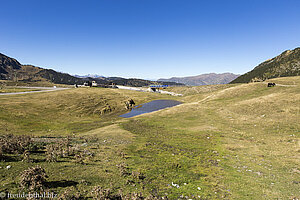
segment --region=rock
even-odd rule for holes
[[[84,143],[80,146],[84,146],[85,147],[89,145],[86,143]]]
[[[262,172],[253,172],[259,176],[263,175],[262,174]]]
[[[293,181],[294,184],[299,184],[300,182],[300,181]]]

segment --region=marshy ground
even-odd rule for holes
[[[280,85],[270,88],[261,83],[169,88],[173,92],[184,94],[181,98],[160,94],[102,88],[80,88],[48,93],[38,93],[10,96],[0,96],[0,124],[2,148],[0,168],[0,190],[12,193],[30,190],[22,186],[20,175],[30,167],[41,166],[48,176],[43,184],[43,190],[60,194],[62,199],[74,198],[117,199],[153,199],[157,198],[172,199],[295,199],[300,198],[299,186],[300,182],[300,77],[289,77],[271,80]],[[118,116],[126,112],[125,103],[128,99],[133,99],[136,105],[158,99],[174,99],[184,103],[177,106],[127,119]],[[24,135],[30,136],[31,140],[27,143]],[[4,143],[16,143],[13,148]],[[7,134],[19,135],[19,137],[7,136]]]

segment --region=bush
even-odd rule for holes
[[[58,200],[78,200],[85,199],[78,190],[73,187],[66,189],[60,196],[59,194]]]
[[[146,198],[144,197],[143,197],[142,193],[137,193],[133,192],[135,193],[130,193],[124,196],[122,196],[122,199],[127,200],[143,200]]]
[[[97,187],[94,187],[92,191],[92,195],[94,199],[103,200],[107,200],[112,199],[113,196],[112,193],[111,189],[104,189],[100,186],[95,186]]]
[[[57,162],[57,161],[59,154],[58,148],[57,145],[53,144],[50,144],[46,146],[46,161],[51,162]]]
[[[10,134],[6,135],[5,135],[0,138],[0,146],[2,153],[17,153],[21,154],[25,152],[24,151],[28,149],[29,147],[33,142],[32,142],[30,137],[22,135],[23,136],[17,136]]]
[[[84,161],[84,154],[82,153],[77,153],[79,154],[75,154],[74,159],[75,157],[75,163],[81,164],[85,164]]]
[[[32,167],[25,170],[21,173],[21,177],[20,184],[22,188],[28,189],[31,191],[39,191],[43,190],[44,187],[46,182],[46,178],[48,178],[44,169],[39,166],[35,166],[37,167]]]
[[[67,139],[63,140],[58,143],[52,144],[48,144],[46,147],[46,160],[49,162],[55,162],[59,159],[58,158],[68,157],[66,156],[74,155],[75,149],[74,147],[73,149],[70,143],[71,143],[71,139],[68,137]]]
[[[30,152],[27,150],[25,150],[23,154],[23,160],[21,161],[25,162],[29,162],[28,163],[33,161],[30,159]]]
[[[71,138],[68,136],[67,138],[63,140],[58,143],[58,147],[60,152],[60,157],[63,157],[70,156],[71,152],[70,153],[71,149]]]
[[[25,148],[29,151],[38,151],[40,149],[44,149],[45,145],[46,144],[42,143],[33,142],[31,143]]]

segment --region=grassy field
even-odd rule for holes
[[[62,199],[71,199],[70,195],[77,194],[77,198],[114,199],[153,199],[157,198],[172,199],[295,199],[300,198],[299,186],[300,182],[300,77],[272,79],[278,86],[268,88],[265,83],[236,84],[230,85],[169,88],[172,92],[185,94],[181,97],[174,97],[165,95],[113,89],[95,88],[83,88],[52,92],[0,97],[0,129],[2,134],[27,135],[34,137],[35,150],[30,150],[30,162],[26,162],[24,153],[3,153],[0,165],[0,191],[12,192],[27,191],[20,188],[20,174],[29,167],[38,165],[44,168],[49,177],[45,185],[45,190],[60,194]],[[174,107],[126,119],[117,116],[126,112],[124,101],[132,99],[138,104],[157,99],[175,99],[185,103]],[[66,139],[73,153],[57,156],[57,160],[50,162],[46,161],[49,152],[49,146],[62,144],[60,150],[66,148]]]

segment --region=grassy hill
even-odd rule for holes
[[[231,82],[232,83],[246,83],[256,81],[264,81],[264,80],[278,77],[299,76],[300,74],[300,48],[297,48],[293,50],[288,50],[276,57],[268,60],[262,63],[249,72],[245,74],[240,76]]]
[[[117,197],[131,199],[141,196],[151,199],[165,197],[173,199],[296,199],[300,197],[299,185],[300,175],[299,147],[300,131],[300,76],[271,79],[278,85],[270,88],[263,82],[244,84],[233,84],[218,86],[178,87],[171,89],[186,94],[180,98],[158,94],[100,88],[88,88],[72,89],[48,93],[29,94],[16,96],[0,96],[0,129],[2,134],[8,133],[33,136],[37,150],[30,152],[31,162],[25,162],[22,153],[4,153],[0,165],[1,191],[19,192],[20,173],[29,167],[39,165],[44,168],[49,177],[45,186],[46,190],[64,195],[71,194],[91,198],[100,193],[107,198]],[[152,100],[169,98],[183,101],[181,105],[128,119],[118,117],[119,113],[125,113],[124,102],[131,97],[138,104]],[[59,157],[53,162],[46,162],[50,143],[59,144],[69,140],[68,146],[76,153]],[[6,169],[9,164],[12,168]]]
[[[174,77],[167,79],[158,79],[158,81],[167,81],[171,82],[182,83],[186,85],[192,86],[209,85],[222,84],[226,84],[230,82],[239,76],[240,75],[238,75],[231,73],[226,73],[218,74],[214,73],[211,73],[207,74],[202,74],[197,76],[181,77]]]

